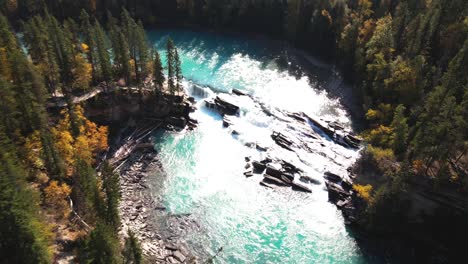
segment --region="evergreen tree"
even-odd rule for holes
[[[182,81],[183,77],[182,74],[181,63],[177,48],[174,47],[174,64],[176,83],[176,91],[178,92],[182,92],[183,88],[182,87]]]
[[[148,68],[149,64],[149,50],[147,42],[146,37],[145,31],[140,20],[135,30],[136,38],[135,40],[136,44],[137,54],[136,58],[137,60],[135,64],[137,80],[137,85],[142,85],[148,75],[149,75],[150,69]]]
[[[1,130],[0,132],[0,146],[2,150],[0,153],[0,235],[1,239],[0,245],[0,258],[3,263],[51,263],[52,260],[49,247],[51,244],[51,237],[48,229],[46,225],[40,218],[38,204],[38,194],[25,184],[26,172],[17,161],[18,157],[15,152],[15,148]]]
[[[91,233],[86,239],[83,243],[80,248],[80,252],[79,257],[81,263],[102,264],[118,264],[122,262],[120,255],[120,248],[119,241],[112,227],[108,226],[102,222],[98,222],[95,229]]]
[[[80,26],[83,37],[84,42],[89,48],[88,52],[86,53],[87,55],[88,60],[92,67],[92,72],[93,82],[96,82],[98,78],[97,71],[96,66],[97,68],[97,61],[98,57],[95,40],[95,34],[94,27],[91,25],[90,20],[88,13],[84,10],[81,11],[80,20]]]
[[[124,263],[127,264],[141,264],[142,262],[142,251],[138,241],[134,234],[131,230],[128,230],[128,236],[125,240],[124,248],[122,254],[124,258]]]
[[[405,112],[406,108],[402,105],[400,105],[396,108],[393,121],[391,125],[393,132],[391,139],[391,145],[393,150],[396,155],[401,155],[405,152],[407,147],[408,129],[407,119],[405,117]]]
[[[175,76],[175,57],[174,59],[175,54],[174,53],[175,47],[174,43],[171,38],[168,38],[166,46],[167,67],[168,71],[167,77],[168,79],[168,87],[171,94],[174,95],[176,91],[176,86],[174,78]]]
[[[103,190],[105,194],[106,198],[106,215],[105,219],[107,224],[112,227],[117,231],[120,226],[120,220],[118,207],[120,199],[120,190],[119,175],[116,173],[114,171],[110,164],[106,162],[103,166],[102,172],[103,186]]]
[[[128,43],[123,33],[121,32],[120,31],[119,36],[121,47],[120,53],[121,52],[119,59],[120,57],[121,73],[125,80],[127,85],[129,85],[131,81],[131,68],[130,61],[129,48]]]
[[[153,76],[154,80],[153,81],[155,86],[155,90],[157,90],[162,91],[165,80],[165,77],[163,72],[163,68],[160,56],[158,52],[154,47],[153,50]]]
[[[96,46],[98,62],[98,80],[103,81],[108,85],[109,81],[112,80],[112,68],[110,60],[109,51],[108,53],[109,48],[107,44],[107,37],[103,29],[98,21],[96,19],[95,24],[95,28],[94,30],[96,38]]]
[[[73,177],[72,192],[71,196],[72,198],[77,212],[90,222],[96,222],[97,218],[105,219],[106,212],[104,208],[102,199],[100,195],[100,191],[98,187],[94,169],[83,161],[78,159],[75,171],[76,169],[75,173]]]

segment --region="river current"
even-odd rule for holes
[[[148,32],[150,40],[156,45],[164,60],[165,41],[169,35],[173,38],[181,56],[183,73],[186,80],[184,86],[188,93],[196,98],[198,110],[191,115],[200,123],[194,131],[179,133],[158,133],[155,140],[158,153],[167,176],[158,183],[158,196],[169,214],[188,216],[196,227],[181,233],[182,237],[195,252],[201,255],[214,254],[222,247],[214,263],[365,263],[364,257],[355,240],[346,229],[341,212],[329,201],[323,178],[323,172],[330,170],[337,171],[344,170],[354,162],[358,155],[358,151],[337,144],[322,134],[315,152],[294,152],[278,148],[270,137],[273,131],[295,131],[294,122],[289,122],[287,117],[281,118],[283,112],[303,112],[311,116],[338,121],[344,126],[351,127],[351,120],[337,96],[337,91],[347,89],[332,68],[283,45],[267,39],[234,35],[184,30],[160,30]],[[292,162],[303,170],[308,176],[317,180],[319,184],[313,185],[312,193],[299,192],[288,188],[271,189],[258,185],[263,176],[257,175],[247,178],[243,175],[246,156],[259,160],[269,155],[253,147],[252,142],[272,149],[277,156]],[[233,126],[225,129],[222,125],[222,118],[216,111],[206,108],[204,100],[222,93],[230,93],[233,88],[243,91],[253,97],[235,97],[240,108],[240,116],[232,118]],[[232,135],[234,129],[240,135]]]

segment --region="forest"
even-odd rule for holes
[[[365,116],[360,117],[365,126],[360,133],[366,143],[360,163],[360,172],[369,171],[381,176],[362,177],[353,187],[362,202],[359,224],[364,230],[386,236],[397,234],[404,238],[416,236],[431,228],[434,238],[454,251],[464,248],[457,241],[466,241],[468,209],[459,210],[448,205],[426,222],[427,227],[418,234],[408,219],[411,193],[422,186],[436,192],[448,193],[452,197],[466,197],[468,189],[468,159],[466,155],[468,138],[468,2],[463,0],[418,0],[400,1],[378,0],[241,0],[237,1],[219,0],[93,0],[85,1],[63,0],[1,0],[0,5],[0,117],[1,160],[0,195],[0,263],[51,263],[56,250],[53,242],[57,227],[78,216],[86,225],[77,237],[75,246],[81,263],[141,263],[141,251],[135,237],[130,233],[122,248],[117,233],[120,225],[118,213],[119,193],[118,176],[108,164],[101,164],[101,156],[108,148],[108,129],[85,118],[83,106],[70,104],[58,114],[47,110],[47,101],[60,95],[67,99],[101,85],[114,83],[141,88],[149,86],[156,94],[167,80],[171,94],[181,90],[182,74],[178,52],[171,40],[167,41],[168,67],[163,67],[159,53],[147,40],[145,28],[171,25],[255,33],[286,41],[338,66],[358,97]]]

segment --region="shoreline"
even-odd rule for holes
[[[153,263],[198,263],[197,258],[187,249],[187,245],[176,236],[170,237],[176,239],[168,239],[162,234],[171,230],[162,231],[157,225],[159,219],[157,215],[160,212],[165,211],[165,207],[153,195],[154,186],[152,182],[164,179],[164,171],[160,162],[156,151],[148,146],[147,148],[133,150],[127,159],[127,162],[118,169],[122,195],[119,210],[121,218],[121,230],[119,234],[122,238],[126,237],[128,228],[133,231],[140,242],[143,253],[147,260]]]

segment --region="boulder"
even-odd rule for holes
[[[216,109],[217,109],[223,113],[221,114],[232,115],[236,115],[240,112],[239,111],[240,108],[236,105],[232,103],[227,101],[226,99],[222,98],[219,96],[217,96],[214,101],[216,105]]]
[[[266,167],[266,173],[270,175],[278,178],[281,177],[282,173],[281,169],[281,165],[279,164],[268,164]]]
[[[285,135],[279,132],[273,132],[273,133],[271,136],[272,139],[280,146],[291,151],[292,151],[292,147],[293,141],[291,140]]]
[[[280,186],[288,186],[288,184],[279,178],[266,174],[264,176],[264,181],[269,182],[276,184]]]
[[[259,182],[259,184],[265,187],[273,189],[276,189],[276,186],[266,181],[265,180],[264,178],[263,180]]]
[[[177,250],[177,252],[176,250],[173,254],[174,258],[176,258],[178,261],[183,262],[184,262],[186,258],[181,252]]]
[[[312,189],[310,185],[299,180],[297,180],[295,179],[292,183],[294,188],[298,189],[302,191],[309,192],[311,193],[312,191]]]
[[[267,151],[268,149],[268,148],[258,144],[257,142],[256,144],[256,149],[260,151]]]
[[[180,128],[184,128],[187,124],[187,122],[185,118],[179,117],[169,117],[165,118],[165,120],[166,123]]]
[[[340,182],[342,179],[342,177],[334,173],[330,172],[328,172],[328,171],[324,173],[324,177],[328,180],[335,183]]]
[[[232,89],[232,93],[239,96],[243,96],[247,95],[247,94],[237,89]]]
[[[247,177],[252,177],[253,176],[253,172],[249,170],[249,171],[244,172],[244,175]]]
[[[320,181],[309,176],[301,176],[299,179],[304,182],[315,184],[317,185],[321,183]]]
[[[256,173],[260,173],[264,171],[266,169],[266,165],[262,163],[257,161],[253,161],[252,163],[254,170]]]
[[[351,193],[346,191],[339,185],[335,183],[331,182],[327,182],[326,185],[329,195],[329,200],[334,203],[338,202],[340,200],[344,200],[351,196]]]
[[[223,119],[223,127],[228,127],[232,125],[233,124],[232,120],[230,120],[228,116],[224,116]]]
[[[290,185],[292,185],[292,182],[291,178],[290,178],[284,174],[281,176],[281,180],[287,184]]]

